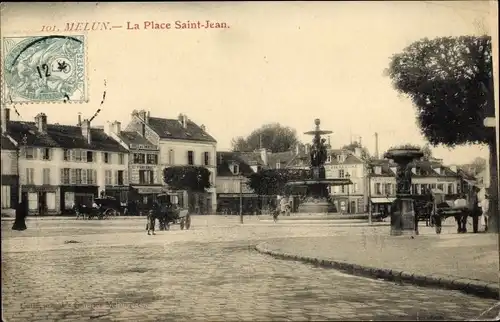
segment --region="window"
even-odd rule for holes
[[[51,149],[47,148],[43,148],[42,151],[42,159],[45,160],[50,160],[51,154]]]
[[[355,193],[358,191],[358,184],[356,183],[353,184],[353,190],[352,188],[354,194]]]
[[[277,162],[276,165],[276,169],[280,169],[281,164],[279,163],[281,162]]]
[[[377,195],[381,195],[382,194],[381,191],[381,183],[375,183],[375,192]]]
[[[141,153],[134,153],[134,163],[137,164],[144,164],[145,162],[145,155]]]
[[[331,155],[330,154],[327,158],[327,163],[331,163],[332,159]]]
[[[26,168],[26,183],[29,185],[33,185],[34,183],[34,168]]]
[[[357,173],[356,169],[351,169],[351,179],[353,177],[357,177]]]
[[[124,171],[122,170],[118,170],[116,176],[116,180],[115,178],[117,185],[124,185]]]
[[[112,183],[112,174],[111,170],[105,170],[105,185],[111,185]]]
[[[417,184],[412,184],[411,188],[411,192],[414,194],[418,194],[418,190],[416,189],[418,189]]]
[[[341,187],[341,192],[344,193],[345,193],[345,187],[343,184]]]
[[[437,184],[437,189],[438,189],[444,192],[444,185],[442,184]]]
[[[11,187],[7,185],[2,185],[1,190],[1,203],[2,209],[6,209],[11,207]]]
[[[188,161],[188,165],[194,165],[194,158],[193,151],[188,151],[187,154],[188,152],[188,157],[187,155]]]
[[[43,184],[46,185],[50,185],[50,169],[48,168],[44,168],[43,171]]]
[[[69,185],[70,183],[70,169],[68,168],[63,168],[61,171],[61,184],[65,185]]]
[[[341,170],[338,170],[339,178],[344,178],[345,174],[344,170],[343,169],[339,169]]]
[[[154,172],[149,170],[139,170],[139,183],[142,184],[153,184],[154,182]]]
[[[35,159],[36,157],[36,149],[31,147],[26,147],[25,150],[25,158],[28,159]]]
[[[147,164],[158,164],[158,156],[155,154],[147,154]]]
[[[239,166],[235,164],[234,166],[233,164],[233,168],[232,170],[233,174],[239,174]]]
[[[453,194],[453,184],[451,183],[449,184],[448,185],[448,194]]]
[[[47,192],[46,195],[46,205],[48,210],[55,210],[56,208],[56,196],[55,192]]]
[[[68,149],[64,149],[63,153],[63,157],[64,161],[69,161],[71,158],[71,151]]]
[[[82,150],[74,150],[74,160],[77,161],[82,161],[83,157],[83,155]]]
[[[210,156],[209,152],[204,152],[204,165],[206,166],[210,165]]]
[[[172,165],[175,164],[174,151],[173,149],[170,149],[168,155],[168,164]]]
[[[82,183],[82,169],[75,169],[75,184],[81,185]]]
[[[95,162],[93,161],[94,159],[94,152],[92,151],[87,151],[86,154],[87,162],[90,163]]]
[[[110,157],[108,152],[104,152],[102,153],[103,157],[103,162],[107,164],[111,163],[110,162]]]
[[[96,184],[94,176],[96,173],[96,171],[91,169],[88,169],[86,170],[87,174],[87,184],[91,185]]]
[[[119,159],[119,164],[122,165],[124,164],[124,161],[125,157],[123,153],[119,153],[118,155]]]
[[[385,193],[387,194],[391,194],[391,185],[390,183],[386,183],[385,186]]]

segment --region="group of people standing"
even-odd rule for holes
[[[473,232],[476,233],[479,231],[479,223],[484,227],[484,231],[488,231],[489,207],[489,199],[487,194],[485,193],[483,198],[479,198],[480,188],[474,187],[469,196],[462,194],[459,198],[454,201],[453,208],[463,210],[461,214],[455,215],[455,219],[457,224],[457,233],[467,233],[467,221],[469,216],[472,220],[472,224]]]

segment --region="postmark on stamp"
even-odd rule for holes
[[[3,37],[3,54],[4,60],[2,66],[4,97],[11,103],[37,103],[76,102],[80,103],[88,101],[88,87],[86,73],[86,47],[84,36],[37,36],[33,37]]]

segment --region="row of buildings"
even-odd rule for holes
[[[117,121],[109,123],[104,127],[93,127],[90,120],[75,117],[75,125],[62,125],[50,122],[44,113],[38,114],[33,122],[14,121],[10,119],[10,110],[5,107],[2,111],[2,209],[13,208],[20,198],[28,201],[30,212],[50,214],[63,213],[71,208],[74,203],[83,202],[87,203],[103,194],[119,198],[124,204],[133,199],[146,203],[165,190],[162,171],[167,167],[181,165],[199,165],[207,167],[210,171],[212,184],[214,184],[216,169],[216,140],[208,134],[204,126],[198,126],[182,113],[176,120],[154,117],[144,110],[133,112],[129,123],[124,127]],[[216,208],[216,199],[215,188],[210,188],[200,202],[209,211]],[[185,205],[189,204],[187,193],[181,192],[180,198]]]
[[[396,197],[396,165],[389,160],[383,159],[366,161],[363,157],[361,148],[356,148],[352,151],[345,149],[329,149],[325,170],[326,178],[349,178],[353,184],[342,186],[330,186],[330,194],[337,210],[341,212],[358,213],[368,212],[370,205],[374,213],[387,210]],[[278,153],[270,153],[264,150],[253,152],[228,152],[218,153],[218,162],[216,188],[219,201],[234,209],[240,194],[248,208],[254,208],[261,196],[257,196],[244,185],[246,175],[261,168],[294,168],[299,169],[308,167],[309,153],[309,145],[304,145],[293,151]],[[454,166],[445,166],[441,160],[437,159],[420,160],[413,163],[412,174],[412,191],[417,194],[421,194],[428,189],[451,197],[461,193],[467,193],[472,185],[476,184],[476,179]],[[294,198],[294,207],[298,205],[298,198]]]
[[[225,210],[237,211],[241,197],[244,210],[254,210],[263,197],[255,195],[245,183],[247,175],[262,169],[308,168],[310,145],[297,146],[292,152],[272,153],[264,149],[253,152],[216,152],[217,143],[203,125],[198,125],[181,113],[176,120],[154,117],[144,110],[134,110],[128,124],[124,126],[118,121],[110,122],[104,127],[94,127],[89,119],[75,118],[75,125],[62,125],[50,122],[44,113],[38,114],[33,122],[14,121],[10,119],[10,110],[4,107],[2,114],[1,160],[2,186],[2,209],[13,208],[21,197],[28,201],[30,211],[34,213],[54,214],[63,213],[71,208],[74,203],[88,203],[101,194],[115,197],[124,203],[134,200],[141,203],[147,203],[166,190],[163,178],[163,170],[169,166],[188,165],[203,166],[210,170],[212,188],[194,200],[184,192],[179,192],[180,202],[185,206],[198,205],[203,213]],[[353,150],[329,149],[326,166],[326,178],[349,178],[353,185],[331,187],[330,193],[339,211],[355,213],[366,212],[370,204],[374,213],[389,205],[395,197],[395,165],[388,160],[376,160],[368,163],[363,159],[360,147]],[[416,161],[413,170],[413,190],[420,194],[426,187],[440,190],[446,194],[456,194],[465,190],[473,179],[454,167],[445,167],[440,160]]]

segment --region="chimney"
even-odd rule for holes
[[[378,142],[378,134],[379,133],[375,132],[375,151],[374,155],[375,159],[378,159],[379,157]]]
[[[78,116],[78,121],[77,126],[81,126],[82,122],[81,118],[81,114],[79,111]]]
[[[263,148],[261,149],[260,150],[261,158],[265,166],[266,165],[267,167],[268,163],[267,149]]]
[[[35,121],[37,126],[38,131],[42,133],[47,133],[47,118],[46,114],[42,113],[40,113],[35,117]]]
[[[145,120],[148,125],[149,123],[150,115],[150,111],[147,111],[146,116],[146,120]]]
[[[147,124],[149,120],[149,117],[148,112],[147,112],[144,110],[140,110],[138,113],[138,115],[141,119],[143,121]]]
[[[187,115],[183,114],[183,117],[182,124],[184,128],[187,128],[187,122],[188,120]]]
[[[120,134],[121,130],[121,122],[117,121],[114,121],[111,125],[111,132],[112,132],[116,134]]]
[[[201,127],[202,131],[206,132],[206,128],[204,124],[202,124]]]
[[[86,119],[82,122],[81,126],[82,134],[89,144],[91,144],[92,143],[91,136],[90,121]]]
[[[2,132],[3,133],[7,132],[7,127],[8,123],[10,120],[10,109],[6,107],[2,110],[1,122]]]

